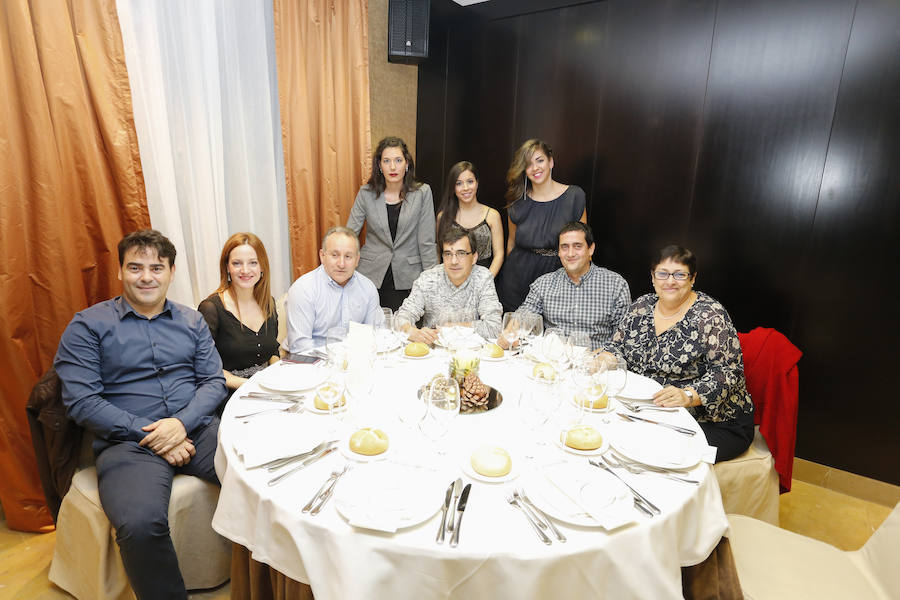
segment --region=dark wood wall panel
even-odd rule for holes
[[[719,2],[708,82],[701,154],[691,218],[690,238],[703,265],[698,285],[717,293],[741,331],[757,325],[772,326],[789,335],[803,248],[812,226],[853,11],[853,0],[794,1],[766,0],[751,2]]]
[[[501,208],[505,173],[514,149],[527,137],[542,137],[555,148],[555,179],[583,186],[588,196],[589,220],[599,239],[594,260],[625,275],[635,297],[650,290],[646,265],[653,250],[675,241],[696,250],[700,264],[698,287],[723,301],[740,331],[760,325],[781,329],[803,351],[797,456],[900,484],[900,437],[893,431],[900,409],[891,392],[899,354],[895,348],[900,328],[892,274],[900,263],[897,238],[900,211],[900,0],[609,0],[537,9],[538,3],[497,0],[488,8],[461,9],[449,0],[433,0],[432,36],[442,44],[420,68],[418,134],[420,175],[439,190],[449,165],[463,158],[473,160],[481,169],[479,199]],[[863,398],[869,410],[847,409]]]
[[[900,483],[900,439],[895,426],[900,422],[900,403],[893,392],[900,355],[897,342],[900,337],[897,296],[898,283],[893,274],[900,263],[900,159],[900,12],[897,1],[863,0],[857,7],[838,99],[811,241],[799,280],[796,336],[804,341],[807,352],[802,364],[803,384],[798,445],[804,453],[836,467],[869,474],[880,479]]]
[[[602,50],[594,59],[601,67],[603,75],[599,100],[601,112],[597,154],[595,158],[595,189],[590,220],[598,241],[595,259],[599,264],[609,265],[628,279],[635,297],[651,290],[648,273],[652,252],[668,243],[691,243],[686,236],[694,176],[700,144],[700,131],[715,10],[713,2],[674,3],[642,0],[634,2],[608,2],[609,12]]]

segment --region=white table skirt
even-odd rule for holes
[[[258,387],[259,374],[236,393],[222,419],[216,465],[222,487],[213,523],[215,531],[250,550],[254,560],[267,564],[295,580],[310,584],[318,600],[357,598],[483,598],[506,597],[544,599],[562,593],[575,598],[681,598],[681,567],[702,563],[729,528],[718,486],[709,464],[701,463],[690,474],[703,482],[697,487],[650,475],[623,475],[662,510],[662,515],[650,519],[635,511],[636,523],[609,532],[601,528],[558,525],[568,538],[568,543],[541,544],[521,513],[506,502],[504,496],[510,484],[473,483],[457,549],[434,543],[441,512],[419,525],[390,534],[352,528],[335,510],[333,500],[314,518],[299,511],[330,473],[347,461],[338,451],[273,487],[265,485],[271,475],[262,470],[246,470],[232,443],[243,424],[233,417],[256,405],[237,397]],[[517,419],[516,402],[520,388],[528,382],[506,362],[481,362],[481,378],[504,393],[504,404],[486,414],[458,416],[446,441],[444,486],[457,476],[471,482],[456,465],[476,442],[499,439],[511,445],[526,444],[530,434]],[[392,436],[391,460],[412,461],[425,456],[414,448],[394,448],[419,438],[395,418],[395,411],[414,398],[415,390],[435,373],[446,371],[447,355],[436,354],[434,358],[417,361],[401,359],[401,365],[381,370],[373,395],[382,408],[382,424]],[[300,417],[321,424],[321,439],[326,439],[329,416],[305,413]],[[700,430],[685,410],[677,423]],[[552,448],[550,452],[574,462],[587,460]]]

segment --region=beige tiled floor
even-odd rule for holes
[[[891,507],[861,499],[817,485],[794,480],[791,492],[782,495],[780,499],[780,527],[827,542],[843,550],[854,550],[860,548],[891,511]],[[5,521],[0,521],[0,600],[14,599],[61,600],[72,597],[47,581],[47,575],[55,541],[55,534],[30,534],[8,530]],[[230,597],[230,586],[227,584],[219,589],[191,595],[198,600],[224,600]]]

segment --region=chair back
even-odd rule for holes
[[[898,503],[883,523],[874,533],[859,552],[861,558],[885,592],[900,592],[900,569],[898,569],[897,558],[900,554],[900,503]]]

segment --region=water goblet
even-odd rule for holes
[[[459,413],[460,407],[460,398],[459,387],[455,379],[445,376],[434,377],[426,391],[428,402],[427,410],[419,425],[420,431],[437,446],[437,453],[441,456],[445,455],[443,448],[437,443],[449,433],[450,426]]]

